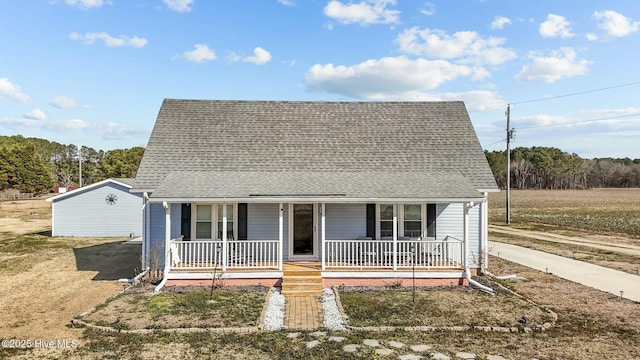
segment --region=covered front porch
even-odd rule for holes
[[[381,240],[364,239],[358,240],[323,240],[322,260],[318,263],[322,270],[343,270],[347,271],[368,269],[377,270],[415,269],[422,270],[449,269],[464,269],[464,241],[448,235],[444,240],[412,239]],[[196,240],[192,241],[176,238],[169,241],[168,263],[171,270],[179,271],[194,270],[218,270],[223,272],[230,270],[275,270],[282,271],[285,261],[281,252],[282,246],[280,240],[222,240],[208,241]]]
[[[419,277],[440,276],[459,279],[468,268],[478,266],[482,236],[486,204],[482,202],[424,202],[418,201],[366,203],[306,202],[269,203],[263,202],[244,203],[236,202],[164,202],[160,203],[146,202],[148,217],[160,215],[158,209],[164,209],[164,240],[156,242],[155,248],[163,248],[162,254],[166,279],[202,279],[216,277],[239,279],[282,278],[284,265],[291,262],[308,262],[318,266],[324,278],[405,278],[417,273]],[[147,228],[150,234],[158,234],[158,229]],[[145,251],[148,258],[152,252],[150,244]]]

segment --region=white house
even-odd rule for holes
[[[131,191],[144,196],[144,268],[157,265],[165,269],[165,281],[210,280],[215,272],[232,283],[281,284],[288,263],[316,268],[324,287],[339,284],[382,284],[389,281],[403,281],[415,276],[419,285],[466,284],[470,274],[486,264],[488,192],[499,191],[463,102],[319,102],[167,100],[163,103]],[[153,265],[151,258],[161,259]]]

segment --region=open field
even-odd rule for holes
[[[623,234],[634,240],[624,239],[619,240],[629,242],[640,239],[640,188],[632,189],[602,189],[580,190],[511,190],[511,219],[512,225],[524,228],[531,226],[538,230],[552,230],[571,234],[571,230],[601,234]],[[489,221],[496,224],[505,222],[505,191],[498,193],[491,193],[489,197]]]
[[[636,275],[640,273],[640,251],[636,250],[640,245],[640,189],[594,189],[590,190],[515,190],[511,192],[511,225],[505,226],[505,192],[490,194],[490,222],[501,227],[540,231],[560,235],[555,240],[553,236],[537,238],[533,236],[526,237],[515,234],[503,234],[490,230],[490,239],[530,248],[627,272]]]

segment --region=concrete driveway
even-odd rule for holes
[[[635,275],[551,254],[518,246],[493,241],[489,241],[489,254],[532,268],[545,272],[546,271],[562,278],[619,296],[622,290],[624,298],[640,303],[640,276]]]

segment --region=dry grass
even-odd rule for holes
[[[552,320],[552,316],[536,306],[505,291],[499,291],[495,297],[469,288],[444,289],[440,288],[430,288],[417,290],[415,302],[412,301],[412,291],[404,289],[400,290],[365,291],[341,291],[340,298],[346,313],[349,317],[349,324],[356,327],[377,326],[425,326],[440,327],[463,326],[486,326],[519,327],[523,326],[517,321],[524,317],[528,319],[526,327],[536,327]]]
[[[87,322],[103,326],[110,326],[123,329],[150,329],[189,328],[193,327],[204,328],[235,327],[257,326],[264,302],[266,288],[250,288],[245,289],[217,289],[213,291],[212,300],[209,301],[210,291],[205,289],[193,289],[183,292],[169,292],[153,296],[149,294],[123,294],[101,305],[93,312],[83,319]]]
[[[490,232],[490,239],[497,241],[520,246],[561,256],[602,266],[636,275],[640,275],[640,256],[628,254],[586,246],[548,241],[522,237],[494,232]]]
[[[602,189],[580,190],[517,190],[511,191],[511,220],[514,225],[520,225],[535,224],[539,229],[541,225],[547,225],[557,229],[569,229],[594,232],[602,234],[621,233],[640,240],[640,189]],[[489,200],[491,222],[503,222],[505,218],[505,191],[498,193],[491,193]]]

